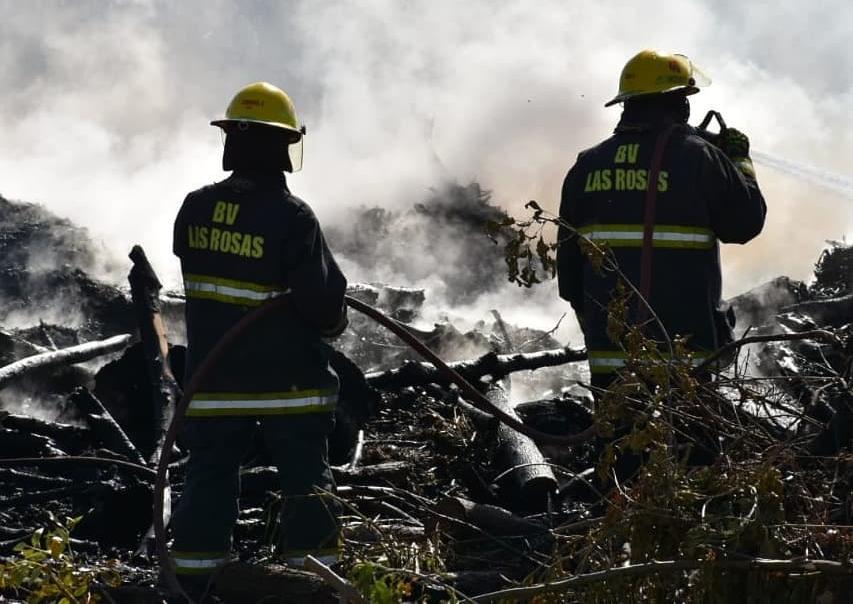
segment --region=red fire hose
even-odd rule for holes
[[[239,339],[249,326],[286,307],[290,303],[287,295],[277,297],[244,316],[241,320],[229,329],[210,352],[196,371],[183,391],[182,397],[178,403],[164,440],[157,468],[154,493],[154,526],[157,551],[163,578],[169,582],[171,587],[181,591],[169,560],[163,515],[164,495],[171,452],[184,414],[191,400],[210,372],[219,362],[225,352]],[[346,296],[345,301],[348,306],[372,319],[395,334],[421,356],[446,375],[450,381],[458,386],[462,396],[478,409],[493,416],[508,426],[540,443],[562,445],[573,445],[588,441],[596,434],[594,426],[573,435],[555,435],[533,429],[494,405],[458,372],[451,368],[404,326],[380,311],[350,296]]]

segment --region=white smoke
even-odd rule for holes
[[[291,178],[292,189],[313,205],[324,223],[343,220],[343,210],[359,204],[404,207],[418,201],[440,180],[477,181],[494,192],[494,199],[517,214],[528,198],[556,211],[561,180],[578,152],[608,136],[619,112],[601,106],[614,92],[621,67],[639,48],[650,47],[687,53],[714,78],[714,85],[693,98],[694,116],[714,107],[765,152],[843,173],[853,148],[848,112],[853,96],[853,55],[847,51],[853,8],[846,2],[760,4],[710,0],[668,0],[651,4],[624,1],[408,0],[249,2],[218,0],[184,0],[180,2],[83,0],[77,2],[0,0],[0,194],[41,203],[87,227],[120,256],[140,242],[162,275],[176,284],[179,267],[170,254],[171,222],[186,192],[221,177],[219,133],[206,122],[221,113],[235,89],[255,80],[268,80],[290,91],[308,128],[305,171]],[[853,223],[853,208],[838,194],[763,168],[758,174],[770,207],[766,231],[753,245],[725,249],[727,295],[780,273],[806,279],[825,239],[847,236]],[[556,303],[541,321],[553,324],[561,313]]]

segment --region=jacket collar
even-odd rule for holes
[[[273,188],[281,188],[289,193],[286,176],[283,172],[264,170],[259,171],[253,170],[235,170],[225,182],[236,184],[237,182],[246,183],[251,183],[254,187]]]

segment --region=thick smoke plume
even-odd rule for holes
[[[307,199],[330,229],[347,227],[352,208],[363,206],[402,211],[431,199],[430,188],[478,181],[497,204],[516,214],[529,198],[556,210],[560,182],[578,152],[608,135],[619,113],[601,106],[613,94],[623,62],[642,47],[686,52],[714,78],[714,85],[693,98],[695,120],[710,107],[723,111],[729,124],[749,133],[754,146],[769,154],[844,174],[853,146],[848,110],[853,96],[853,55],[847,51],[853,12],[848,2],[760,4],[698,0],[645,3],[546,0],[542,2],[470,0],[330,2],[296,0],[292,2],[207,0],[174,2],[85,0],[66,2],[0,0],[0,132],[0,190],[6,197],[38,202],[86,227],[121,257],[136,241],[143,244],[160,272],[178,285],[178,264],[169,254],[172,219],[186,191],[220,178],[220,137],[206,122],[221,113],[234,91],[248,82],[267,79],[289,90],[308,128],[305,171],[290,180],[294,191]],[[853,208],[840,194],[771,170],[758,172],[771,208],[765,233],[753,245],[725,250],[728,295],[779,273],[806,279],[826,238],[840,239],[851,231]],[[422,262],[411,276],[401,265],[397,281],[424,281]],[[555,301],[547,320],[560,316],[552,286],[534,297]],[[369,271],[352,260],[350,279],[368,278]]]

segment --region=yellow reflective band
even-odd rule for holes
[[[286,291],[269,285],[228,279],[218,277],[184,273],[184,286],[186,297],[194,299],[206,299],[231,304],[246,306],[257,306],[272,298],[286,293]]]
[[[675,225],[656,225],[653,234],[653,246],[657,248],[704,249],[712,249],[716,239],[712,230],[706,228]],[[606,243],[612,247],[641,247],[643,243],[644,225],[630,224],[594,224],[579,228],[578,232],[593,241]]]
[[[338,398],[337,391],[333,389],[325,390],[310,390],[262,393],[198,393],[192,400],[186,412],[186,416],[257,415],[275,415],[309,413],[326,412],[334,410]]]
[[[310,555],[323,564],[330,565],[339,561],[340,557],[340,553],[338,548],[321,548],[319,549],[291,549],[280,552],[280,555],[285,558],[285,563],[289,566],[302,568],[304,565],[305,558]]]
[[[172,551],[171,555],[175,568],[176,574],[197,574],[210,573],[229,560],[228,554],[224,552],[192,552]]]
[[[587,354],[591,373],[612,373],[625,365],[627,357],[626,353],[619,351],[591,351]],[[708,353],[698,352],[691,352],[692,358],[692,364],[696,366],[709,356]],[[664,360],[669,358],[669,354],[663,354],[659,357]]]

